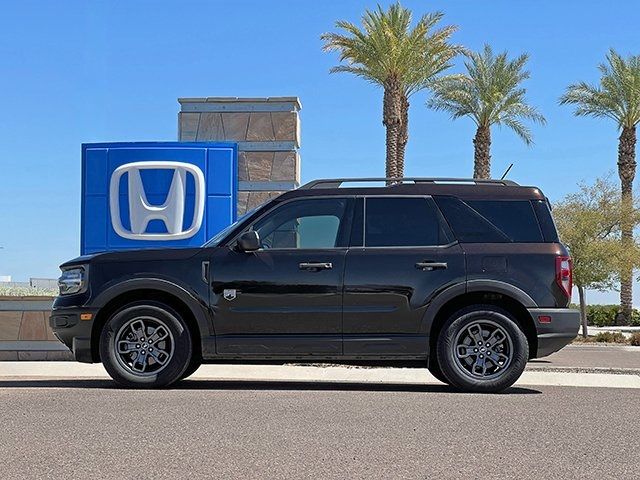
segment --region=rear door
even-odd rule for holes
[[[344,355],[411,356],[426,354],[428,349],[427,333],[420,331],[422,320],[432,298],[447,287],[465,281],[465,264],[462,250],[451,234],[431,197],[397,197],[373,196],[357,200],[351,246],[346,257],[343,313]]]

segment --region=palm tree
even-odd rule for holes
[[[490,179],[490,169],[491,125],[505,125],[515,132],[529,146],[532,142],[532,133],[522,121],[527,119],[542,124],[546,123],[544,117],[533,107],[527,104],[524,98],[526,91],[520,84],[529,77],[529,72],[523,69],[529,57],[525,53],[513,60],[509,60],[506,52],[495,55],[489,45],[485,45],[484,50],[478,53],[468,52],[465,64],[467,75],[445,77],[437,81],[433,89],[434,94],[427,104],[431,108],[449,112],[454,120],[465,116],[471,118],[477,126],[474,142],[474,178],[483,179]]]
[[[400,177],[404,175],[404,157],[408,136],[408,121],[409,99],[413,94],[428,87],[437,76],[452,65],[450,61],[462,51],[462,47],[450,44],[449,39],[458,27],[448,26],[434,30],[435,25],[442,19],[443,13],[425,14],[412,29],[412,12],[396,3],[385,12],[379,5],[376,11],[366,10],[362,17],[362,29],[348,21],[338,21],[335,26],[345,34],[326,33],[321,36],[324,51],[339,51],[339,60],[344,63],[331,69],[331,73],[344,72],[351,73],[383,88],[383,124],[386,128],[386,177]]]
[[[636,127],[640,120],[640,56],[631,56],[625,59],[611,49],[606,57],[606,62],[598,66],[601,75],[600,84],[596,86],[581,82],[569,86],[566,92],[560,99],[561,104],[576,105],[575,115],[610,118],[615,121],[621,131],[618,147],[618,172],[621,183],[622,220],[622,239],[623,247],[632,245],[634,222],[632,213],[633,207],[633,192],[632,185],[636,171],[635,151],[636,137]],[[632,302],[633,268],[627,267],[621,273],[620,303],[625,321],[629,322],[631,318]]]

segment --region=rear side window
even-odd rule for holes
[[[509,238],[512,242],[543,242],[542,234],[534,211],[530,201],[526,200],[469,200],[466,203],[488,220]]]
[[[365,230],[364,234],[366,247],[419,246],[428,246],[443,245],[451,242],[451,238],[447,233],[441,220],[440,216],[431,199],[422,197],[409,198],[395,197],[373,197],[366,199],[365,208]]]
[[[526,242],[544,242],[543,236],[533,206],[529,200],[470,200],[464,201],[451,197],[437,197],[435,199],[460,242],[473,243]]]

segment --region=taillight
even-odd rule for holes
[[[564,256],[557,256],[556,259],[556,281],[563,291],[565,295],[569,298],[571,297],[572,285],[572,261],[570,257]]]

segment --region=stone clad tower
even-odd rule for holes
[[[178,98],[181,107],[178,124],[178,136],[180,141],[232,141],[238,143],[238,165],[239,175],[238,216],[284,191],[296,188],[300,181],[300,159],[298,151],[300,144],[300,126],[298,113],[301,107],[298,97],[241,98],[235,97],[209,97],[205,98]]]

